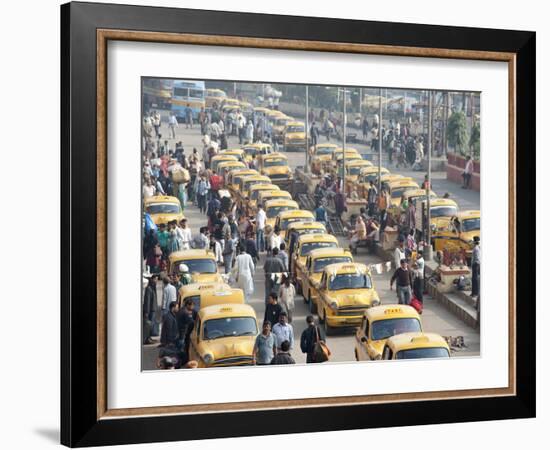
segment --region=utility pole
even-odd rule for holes
[[[426,244],[425,258],[428,262],[432,260],[431,231],[431,200],[430,196],[431,186],[431,157],[433,141],[432,143],[433,115],[433,92],[429,90],[428,95],[428,138],[427,147],[428,183],[426,187],[427,208],[426,213],[427,217],[426,224]]]
[[[234,98],[237,98],[237,84],[235,81],[233,84]]]
[[[310,170],[309,165],[309,108],[309,93],[308,84],[305,87],[305,109],[306,107],[305,116],[305,169],[305,173],[309,173]]]
[[[363,92],[363,88],[359,88],[359,115],[362,116],[362,106]]]
[[[346,90],[344,87],[343,92],[343,152],[342,165],[343,171],[342,178],[343,176],[342,183],[342,193],[345,200],[346,196],[346,124],[347,120],[346,115]]]
[[[382,154],[382,135],[381,131],[382,117],[382,90],[380,87],[379,92],[379,112],[378,135],[378,193],[382,192],[381,191],[381,176]]]

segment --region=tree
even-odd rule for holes
[[[480,127],[479,123],[475,123],[471,130],[470,143],[469,141],[470,148],[473,152],[474,159],[479,160],[480,154]]]
[[[468,142],[467,123],[465,114],[461,111],[453,112],[449,118],[447,127],[447,131],[448,141],[454,149],[464,155],[465,155],[468,147]]]

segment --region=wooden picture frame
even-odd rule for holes
[[[528,256],[527,240],[535,230],[535,33],[529,32],[359,21],[86,3],[70,3],[61,7],[61,104],[62,244],[61,383],[62,389],[61,442],[69,446],[84,446],[271,434],[275,431],[270,425],[284,416],[289,426],[277,433],[292,433],[423,424],[535,417],[535,272],[515,264]],[[106,272],[107,268],[106,189],[107,122],[106,105],[107,44],[109,40],[188,44],[406,56],[489,60],[507,62],[509,69],[509,245],[510,250],[509,285],[509,388],[496,389],[355,397],[341,397],[263,402],[110,410],[107,405],[106,366]]]

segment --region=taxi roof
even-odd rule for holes
[[[165,196],[162,195],[158,196],[154,196],[144,199],[144,204],[159,203],[179,203],[179,201],[177,197],[171,196]]]
[[[225,100],[224,100],[226,104],[238,104],[241,102],[237,99],[231,98],[227,97],[229,98],[225,98]]]
[[[403,179],[405,178],[403,175],[394,173],[388,173],[386,174],[381,176],[381,180],[384,181],[390,181],[399,179]]]
[[[338,247],[333,248],[321,248],[313,250],[308,255],[313,259],[337,256],[350,256],[353,262],[353,257],[349,249]]]
[[[306,210],[302,210],[298,209],[298,210],[285,211],[280,213],[279,216],[282,220],[283,219],[294,217],[303,217],[314,218],[314,216],[310,211]]]
[[[265,148],[267,147],[271,148],[271,145],[267,143],[251,143],[253,144],[249,144],[242,146],[243,150],[245,150],[248,148],[252,148],[256,149]]]
[[[351,152],[359,154],[358,150],[353,147],[346,147],[346,153],[349,152]],[[343,147],[338,147],[335,151],[335,153],[343,153]]]
[[[200,294],[201,292],[220,291],[231,291],[232,288],[228,284],[220,282],[213,282],[211,283],[194,283],[183,285],[180,289],[182,296],[187,295]]]
[[[268,190],[279,191],[280,189],[280,187],[276,185],[272,184],[257,184],[259,185],[254,185],[250,187],[250,190],[251,192],[257,190]]]
[[[335,274],[351,274],[359,272],[364,274],[365,272],[370,274],[370,270],[368,266],[364,264],[360,263],[352,262],[348,262],[346,263],[338,263],[329,265],[324,268],[324,272]]]
[[[258,171],[254,169],[244,168],[244,169],[236,171],[233,174],[233,176],[241,175],[243,176],[247,176],[256,174],[260,175]]]
[[[416,348],[444,347],[449,349],[447,341],[441,336],[435,333],[413,332],[408,332],[395,335],[391,337],[387,340],[387,344],[394,349],[394,351]]]
[[[305,126],[304,122],[298,121],[291,121],[286,124],[288,126]]]
[[[278,117],[282,117],[286,116],[282,111],[276,110],[268,110],[267,115],[270,116]]]
[[[263,160],[270,159],[279,159],[277,158],[288,160],[288,158],[285,154],[276,152],[278,153],[274,153],[263,155],[262,154],[262,158]]]
[[[169,258],[170,262],[187,259],[205,259],[203,258],[211,259],[215,259],[215,255],[210,250],[204,249],[191,249],[187,250],[183,250],[174,252],[170,254]]]
[[[264,191],[262,191],[258,194],[260,198],[270,197],[271,196],[275,196],[278,198],[287,198],[291,199],[292,195],[288,192],[279,188],[279,190],[272,188],[272,189]],[[266,186],[270,186],[268,185],[263,185]]]
[[[351,166],[372,166],[372,162],[362,159],[356,159],[348,162],[346,162],[346,167]]]
[[[238,159],[234,156],[236,155],[222,153],[212,157],[212,161],[216,160],[216,161],[224,159],[229,160],[236,160]]]
[[[293,230],[293,229],[297,230],[302,229],[313,229],[322,228],[326,230],[326,226],[320,222],[302,222],[298,221],[291,223],[287,229],[288,231]]]
[[[453,200],[448,198],[436,198],[431,200],[431,207],[438,206],[453,206],[458,207],[457,203]]]
[[[228,149],[221,151],[219,155],[230,154],[228,155],[234,154],[238,154],[240,155],[244,153],[244,150],[240,148],[236,148],[232,149]]]
[[[339,146],[337,144],[331,143],[324,143],[320,144],[316,144],[315,146],[315,149],[320,148],[332,148],[337,149]]]
[[[395,304],[385,305],[375,306],[370,308],[366,310],[364,315],[371,321],[381,320],[385,319],[394,318],[416,318],[420,319],[418,312],[412,307],[407,305]]]
[[[403,196],[407,198],[413,197],[422,196],[426,194],[426,190],[424,189],[418,188],[420,189],[412,189],[404,193]],[[437,194],[433,191],[430,190],[430,196],[433,197],[437,197]]]
[[[267,108],[263,107],[254,107],[254,111],[256,112],[260,112],[265,113],[271,111]]]
[[[246,304],[223,304],[221,305],[216,305],[205,307],[200,310],[198,314],[202,321],[215,318],[226,317],[240,317],[244,316],[251,317],[256,317],[255,311],[250,305]]]
[[[244,177],[243,177],[242,181],[244,182],[253,181],[271,181],[271,180],[268,176],[257,174],[251,174],[253,175],[248,175]]]
[[[243,162],[239,161],[224,161],[220,163],[219,163],[217,168],[225,168],[229,167],[240,168],[246,168],[246,166]]]
[[[277,206],[296,206],[296,210],[300,207],[296,201],[289,199],[283,198],[279,198],[281,199],[275,199],[269,200],[264,204],[264,208],[267,209],[270,207]]]
[[[414,181],[410,178],[402,178],[404,179],[400,179],[392,181],[389,184],[390,189],[401,187],[415,187],[419,189],[419,184]]]
[[[378,166],[376,166],[372,165],[374,166],[369,166],[362,169],[361,172],[363,174],[377,173],[378,171]],[[382,176],[390,173],[388,169],[384,167],[381,167],[380,170]]]
[[[456,215],[461,219],[480,218],[480,211],[478,210],[463,210],[465,211],[461,211]]]
[[[326,233],[311,233],[309,234],[303,234],[298,237],[298,244],[316,242],[330,242],[339,243],[336,237],[330,234]]]

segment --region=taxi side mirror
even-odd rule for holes
[[[361,342],[365,343],[367,342],[367,338],[364,336],[361,337]]]

